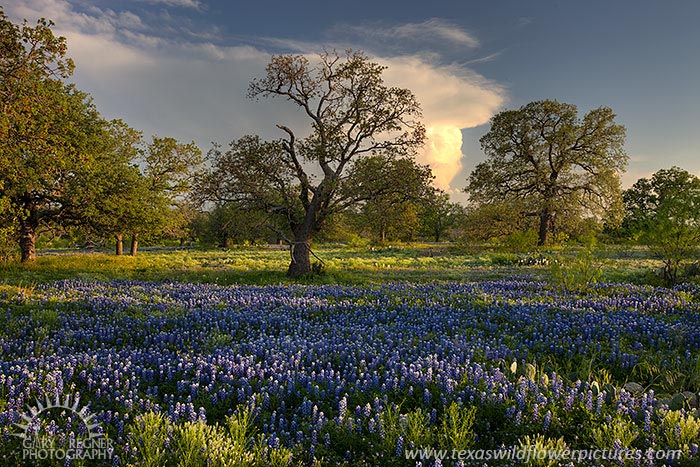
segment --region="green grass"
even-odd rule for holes
[[[117,256],[104,252],[81,253],[72,251],[41,255],[34,263],[26,264],[11,263],[0,266],[0,282],[11,288],[56,280],[79,278],[103,280],[118,279],[133,279],[155,281],[207,282],[221,284],[284,284],[294,282],[320,284],[329,283],[362,284],[376,282],[409,281],[413,282],[490,280],[521,275],[548,278],[551,270],[545,265],[520,265],[517,261],[528,256],[543,255],[566,262],[576,255],[577,249],[558,249],[541,252],[515,254],[482,247],[463,249],[448,245],[400,245],[398,246],[357,248],[341,246],[321,246],[313,251],[325,262],[325,273],[293,281],[284,275],[290,260],[289,251],[259,247],[237,247],[230,250],[205,250],[199,249],[144,251],[135,256]],[[601,281],[644,282],[649,279],[649,271],[660,267],[660,263],[652,258],[649,252],[641,248],[619,247],[605,247],[595,251],[595,255],[606,262]]]

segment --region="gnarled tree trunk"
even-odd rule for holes
[[[287,275],[291,277],[298,277],[310,273],[311,269],[310,252],[311,238],[310,234],[304,229],[294,235],[294,243],[290,246],[292,259],[287,272]]]
[[[122,234],[118,234],[114,237],[116,237],[116,247],[115,254],[118,255],[123,255],[123,236]]]

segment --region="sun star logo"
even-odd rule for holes
[[[99,424],[95,420],[95,416],[89,412],[87,406],[80,407],[80,398],[76,397],[71,405],[71,397],[67,396],[62,401],[58,394],[52,402],[47,396],[43,404],[38,398],[35,406],[30,408],[29,412],[22,415],[23,423],[14,423],[22,431],[13,434],[22,440],[23,458],[32,460],[61,459],[111,459],[113,451],[112,440],[99,430]],[[62,428],[56,424],[55,414],[60,415],[60,420],[69,422],[67,427]]]

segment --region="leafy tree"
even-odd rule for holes
[[[195,221],[196,225],[195,230],[197,235],[206,243],[214,244],[224,248],[229,248],[234,244],[239,244],[247,242],[254,242],[264,238],[271,233],[265,226],[270,220],[269,215],[262,211],[249,210],[236,203],[224,203],[216,206],[209,211],[203,212],[201,216]]]
[[[429,167],[420,165],[411,159],[387,159],[381,156],[363,158],[353,166],[350,177],[355,183],[344,187],[356,194],[364,191],[368,195],[366,200],[358,204],[355,216],[359,230],[369,230],[382,242],[386,242],[389,235],[396,239],[411,240],[420,227],[420,205],[433,189],[431,183],[434,177]]]
[[[33,118],[24,125],[12,127],[8,138],[0,142],[1,175],[3,192],[18,223],[19,239],[22,261],[32,261],[35,257],[36,234],[43,228],[50,228],[58,224],[79,223],[81,219],[75,195],[86,187],[79,185],[80,172],[91,170],[96,162],[96,156],[102,150],[101,145],[107,123],[99,115],[86,95],[57,81],[44,81],[36,85],[43,110],[35,109]]]
[[[696,254],[700,236],[700,179],[686,171],[677,167],[660,170],[652,175],[650,179],[641,178],[623,194],[627,214],[623,222],[623,228],[634,235],[651,248],[664,262],[663,276],[665,281],[671,285],[676,283],[683,263]]]
[[[572,206],[579,206],[591,215],[610,216],[620,211],[621,199],[619,173],[625,169],[628,159],[623,149],[626,128],[615,123],[615,115],[611,109],[603,107],[590,111],[582,119],[578,117],[576,106],[550,100],[531,102],[517,110],[502,111],[492,118],[490,131],[480,139],[481,145],[488,159],[478,165],[469,177],[467,191],[475,204],[495,203],[521,200],[539,220],[538,244],[545,245],[559,215]]]
[[[111,132],[100,165],[86,175],[81,184],[91,189],[85,190],[82,215],[86,222],[89,232],[105,237],[113,237],[116,242],[116,255],[123,255],[123,241],[126,234],[132,234],[130,253],[136,255],[140,236],[162,234],[180,237],[185,235],[186,226],[195,215],[188,212],[189,207],[184,196],[189,188],[190,179],[201,158],[201,153],[194,143],[182,144],[171,138],[161,138],[154,136],[151,143],[145,147],[140,133],[118,121],[111,124]]]
[[[70,204],[63,194],[74,170],[85,163],[86,156],[80,153],[94,134],[99,133],[102,122],[85,94],[63,84],[60,79],[69,77],[73,69],[73,62],[66,57],[66,39],[54,36],[51,30],[52,23],[42,19],[34,27],[25,22],[19,25],[11,23],[0,7],[0,95],[2,110],[0,114],[0,186],[6,218],[16,222],[22,262],[35,259],[35,241],[38,228],[66,215]]]
[[[50,28],[55,24],[42,18],[38,21],[36,26],[30,26],[26,20],[20,25],[10,22],[0,5],[0,97],[2,101],[2,112],[0,119],[4,133],[19,119],[25,119],[32,114],[24,107],[28,105],[32,107],[33,100],[39,97],[35,91],[36,82],[47,79],[61,79],[70,76],[74,68],[72,60],[66,57],[66,38],[54,36]]]
[[[186,242],[196,240],[197,235],[195,227],[195,223],[201,212],[195,202],[191,199],[184,199],[182,200],[176,200],[169,210],[167,222],[162,228],[162,232],[165,237],[172,239],[179,240],[180,246],[184,246]]]
[[[138,215],[128,227],[132,235],[130,251],[131,256],[137,254],[139,236],[183,229],[185,225],[177,225],[177,221],[187,222],[187,218],[179,217],[174,215],[187,201],[184,197],[190,190],[195,173],[202,161],[202,153],[194,142],[182,143],[173,138],[153,136],[151,143],[141,152],[144,166],[138,198],[134,207]]]
[[[460,218],[464,216],[464,210],[462,206],[456,203],[450,201],[449,194],[440,189],[429,190],[428,196],[421,202],[421,225],[423,232],[435,242],[440,242],[448,231],[457,224]]]
[[[251,135],[231,143],[229,150],[224,153],[216,146],[210,153],[213,169],[201,186],[210,199],[227,200],[247,204],[283,216],[288,227],[277,231],[290,242],[292,259],[288,271],[289,276],[299,276],[311,271],[310,252],[311,242],[329,216],[370,198],[372,194],[358,185],[351,175],[356,162],[373,155],[383,156],[385,161],[412,156],[423,143],[425,132],[419,121],[421,114],[418,102],[409,90],[385,86],[382,79],[383,67],[371,61],[362,53],[348,52],[344,55],[329,52],[321,55],[317,64],[313,65],[303,56],[282,55],[273,57],[266,70],[266,77],[251,82],[248,95],[253,98],[280,97],[299,109],[308,119],[310,127],[305,136],[287,126],[277,125],[287,136],[280,141],[264,142]],[[382,187],[382,191],[389,191],[392,187]]]
[[[480,241],[502,240],[510,236],[529,231],[536,228],[533,216],[528,215],[528,207],[523,200],[514,199],[504,201],[487,203],[469,206],[464,217],[464,240],[469,242]]]
[[[73,195],[79,216],[83,221],[80,228],[84,234],[104,238],[113,237],[116,241],[116,255],[123,254],[123,234],[126,227],[140,221],[139,203],[146,186],[136,162],[142,141],[141,134],[120,121],[116,120],[109,123],[109,127],[102,140],[103,148],[97,155],[95,163],[77,173],[79,190]]]

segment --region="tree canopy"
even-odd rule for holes
[[[623,193],[626,213],[622,228],[649,246],[664,263],[663,275],[666,282],[673,285],[677,282],[679,271],[684,261],[694,256],[700,241],[700,178],[678,167],[656,171],[650,178],[641,178],[629,189]]]
[[[468,180],[467,192],[475,205],[520,200],[528,207],[529,214],[539,219],[538,243],[543,246],[555,227],[557,216],[577,205],[593,215],[612,215],[621,211],[621,193],[619,175],[626,167],[628,159],[624,151],[625,127],[615,123],[615,114],[608,107],[599,107],[579,119],[576,106],[551,100],[531,102],[519,109],[500,112],[491,119],[491,129],[479,140],[488,160],[477,165]]]

